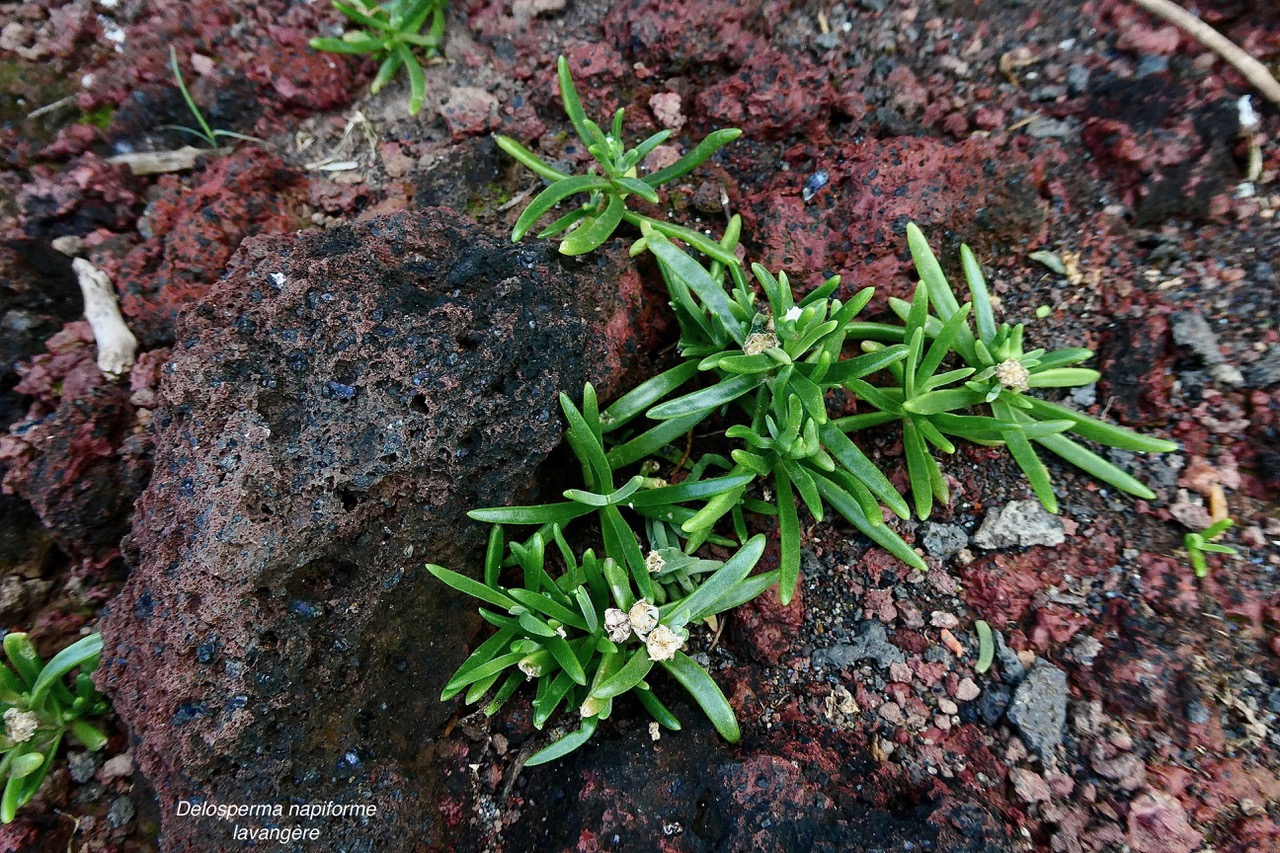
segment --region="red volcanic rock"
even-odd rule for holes
[[[1126,841],[1132,849],[1141,853],[1190,853],[1198,848],[1205,837],[1189,824],[1185,811],[1178,800],[1159,790],[1148,790],[1137,796],[1130,804]]]
[[[160,796],[165,850],[180,851],[229,846],[231,823],[177,815],[173,804],[196,796],[223,803],[300,801],[366,803],[378,806],[377,820],[319,822],[328,844],[396,849],[409,837],[435,847],[444,840],[437,802],[466,794],[445,777],[453,749],[447,739],[428,747],[453,709],[437,700],[444,682],[464,656],[475,630],[474,602],[455,595],[422,569],[428,560],[468,571],[488,531],[465,517],[469,508],[532,498],[534,470],[560,441],[559,391],[578,396],[589,379],[607,396],[616,384],[628,341],[605,330],[632,307],[617,294],[627,268],[603,256],[584,264],[488,236],[451,211],[437,210],[246,242],[216,290],[182,317],[173,358],[166,368],[155,415],[157,466],[125,550],[134,572],[101,626],[107,644],[99,677],[135,737],[135,755]]]
[[[86,321],[75,321],[47,341],[47,352],[18,367],[22,378],[14,390],[35,398],[25,418],[10,426],[9,434],[0,436],[0,463],[4,468],[3,493],[20,496],[29,502],[53,540],[71,557],[103,565],[119,554],[119,541],[128,530],[134,502],[150,473],[150,439],[131,400],[130,389],[105,381],[96,364],[92,333]]]
[[[753,137],[768,138],[804,133],[808,138],[825,136],[827,122],[835,97],[828,71],[799,58],[776,51],[764,51],[754,56],[735,74],[698,94],[697,103],[700,110],[715,122],[724,125],[749,125]]]
[[[816,163],[814,169],[827,172],[828,183],[807,202],[802,195],[809,173],[778,172],[758,191],[746,197],[747,230],[761,246],[762,262],[772,269],[785,269],[806,280],[820,280],[835,272],[843,276],[845,287],[882,286],[898,277],[906,259],[905,225],[917,221],[932,241],[936,252],[945,249],[947,237],[963,222],[963,238],[982,256],[985,247],[998,246],[1003,253],[1040,240],[1046,224],[1046,206],[1038,191],[1032,162],[987,140],[971,139],[952,145],[936,139],[899,137],[887,140],[869,139],[845,145]]]
[[[172,340],[174,319],[183,308],[212,290],[232,255],[245,237],[292,230],[302,225],[301,209],[308,192],[305,181],[276,158],[254,146],[246,146],[201,172],[194,187],[186,186],[180,178],[168,175],[160,180],[161,196],[149,206],[147,242],[133,249],[122,263],[116,281],[123,313],[143,344]]]
[[[748,0],[744,2],[720,3],[703,0],[630,0],[614,6],[606,22],[606,31],[620,47],[644,63],[661,65],[677,73],[686,66],[700,64],[739,63],[763,50],[766,43],[763,37],[789,4],[775,0]]]

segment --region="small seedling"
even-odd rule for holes
[[[204,141],[212,148],[219,148],[219,138],[228,138],[263,143],[262,139],[237,132],[211,128],[187,88],[181,72],[175,47],[170,46],[170,65],[177,85],[186,105],[199,126],[197,129],[181,125],[164,125],[161,129],[172,129],[192,135]]]
[[[107,742],[106,734],[85,719],[107,712],[107,700],[94,688],[90,675],[97,666],[103,643],[100,634],[92,634],[63,649],[47,663],[43,662],[25,633],[9,633],[4,636],[3,647],[11,666],[0,665],[0,711],[3,715],[4,729],[0,742],[0,777],[6,780],[0,803],[0,821],[11,823],[18,809],[31,800],[51,768],[63,738],[68,732],[90,751],[99,751]],[[78,668],[73,690],[67,687],[63,679]]]
[[[410,115],[417,115],[425,99],[425,80],[422,67],[414,53],[414,48],[424,48],[430,58],[438,57],[444,38],[446,0],[391,0],[380,4],[362,0],[353,0],[350,4],[334,0],[333,5],[346,17],[363,26],[364,30],[345,33],[342,38],[314,38],[310,40],[311,47],[317,50],[347,54],[373,53],[382,62],[369,91],[376,95],[402,67],[406,68],[410,81]],[[421,32],[429,18],[431,23],[426,33]]]
[[[1184,538],[1184,543],[1197,578],[1205,578],[1208,573],[1208,565],[1205,557],[1205,553],[1215,553],[1235,556],[1238,552],[1234,547],[1218,544],[1212,541],[1222,536],[1234,524],[1230,518],[1224,518],[1213,524],[1202,532],[1188,532]]]
[[[514,139],[499,134],[495,140],[502,149],[550,184],[524,210],[513,229],[513,243],[523,238],[545,213],[572,196],[586,194],[588,199],[580,207],[559,218],[537,235],[541,238],[564,234],[558,250],[565,255],[580,255],[600,247],[624,220],[638,227],[642,222],[668,237],[681,240],[706,255],[733,266],[738,264],[736,257],[699,232],[627,210],[626,199],[633,194],[653,204],[660,203],[657,188],[694,170],[724,145],[740,136],[741,130],[727,129],[715,131],[673,164],[640,177],[639,168],[646,156],[670,137],[670,130],[660,131],[629,150],[622,139],[624,110],[618,109],[608,133],[585,115],[565,58],[558,60],[558,76],[564,109],[581,141],[596,161],[601,173],[593,165],[585,175],[571,176],[538,157]]]

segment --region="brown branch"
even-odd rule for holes
[[[1257,90],[1274,103],[1280,106],[1280,84],[1262,63],[1252,57],[1208,25],[1169,0],[1131,0],[1135,4],[1177,26],[1214,52],[1238,70]]]

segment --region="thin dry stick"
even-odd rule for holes
[[[1234,67],[1260,92],[1271,101],[1280,106],[1280,84],[1264,65],[1246,53],[1211,27],[1169,0],[1131,0],[1135,4],[1181,28],[1202,44],[1212,50]]]

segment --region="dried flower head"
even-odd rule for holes
[[[532,679],[540,677],[543,672],[542,665],[530,656],[519,661],[517,665],[521,672],[525,675],[527,679]]]
[[[1007,359],[999,364],[995,369],[995,376],[1003,387],[1011,391],[1024,391],[1028,389],[1028,381],[1030,377],[1030,371],[1018,361],[1013,359]]]
[[[642,637],[654,629],[658,624],[660,614],[658,608],[642,598],[629,609],[628,616],[632,629]]]
[[[656,550],[651,550],[645,560],[645,566],[650,574],[656,574],[661,572],[666,566],[666,559]]]
[[[684,647],[685,638],[665,625],[659,625],[647,635],[645,642],[649,657],[655,661],[671,660],[677,651]]]
[[[756,355],[779,346],[779,340],[773,332],[756,332],[747,336],[743,345],[743,352],[747,355]]]
[[[626,641],[631,633],[632,627],[628,614],[616,608],[607,608],[604,615],[604,625],[609,639],[616,644]]]
[[[28,741],[35,733],[39,724],[39,717],[35,712],[27,711],[21,711],[17,708],[9,708],[3,715],[7,737],[16,744]]]

